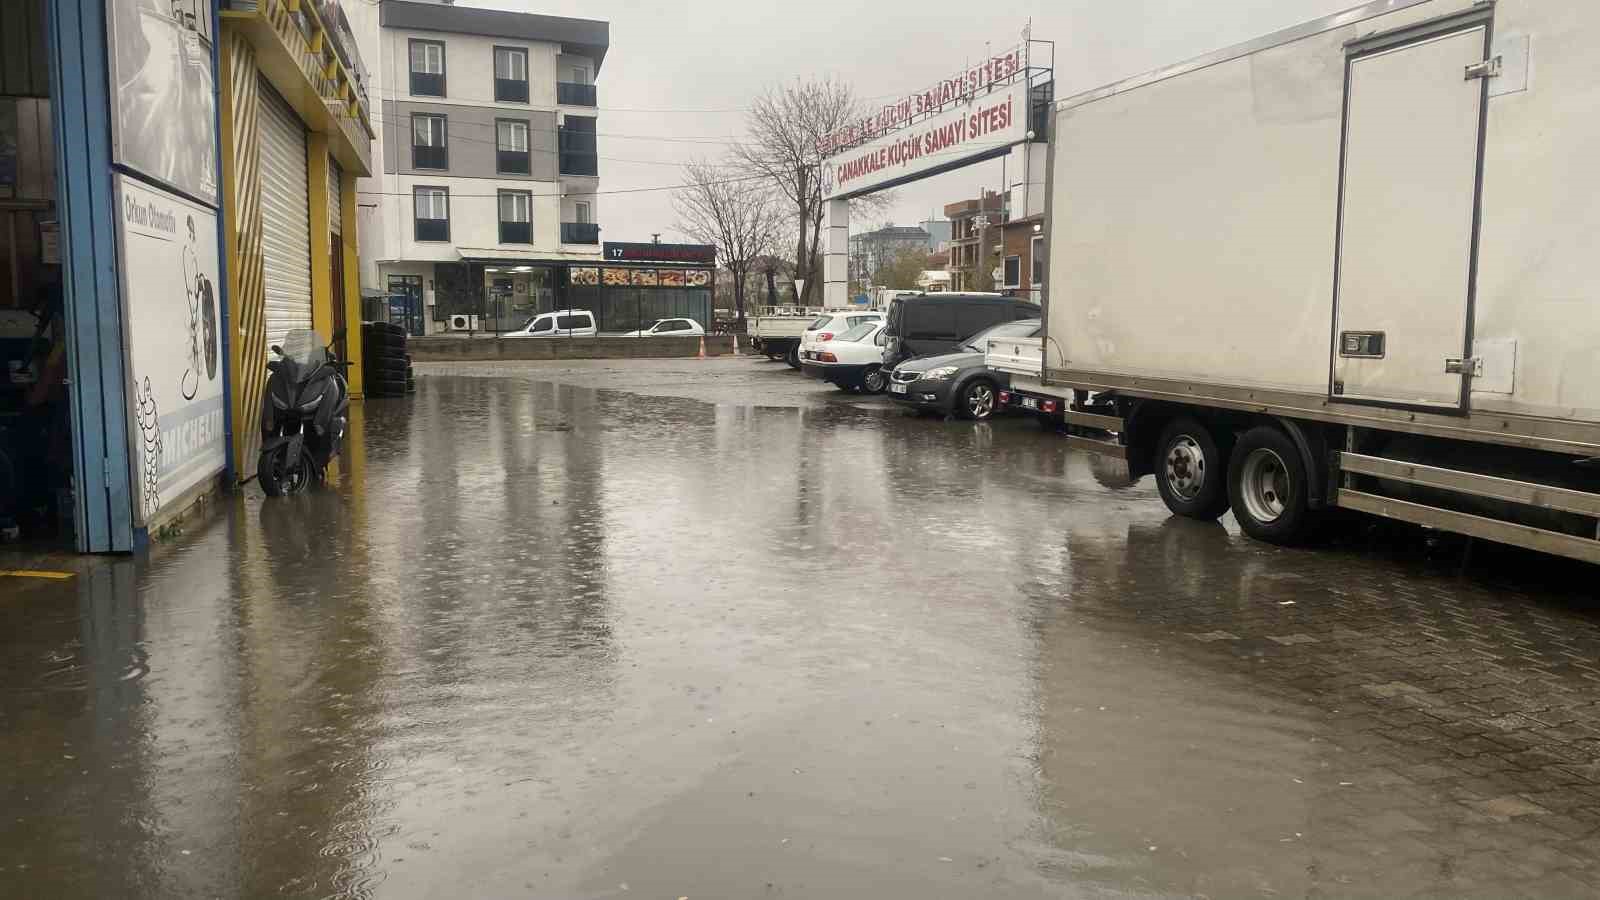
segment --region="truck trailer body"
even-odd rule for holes
[[[1231,507],[1248,534],[1284,543],[1302,539],[1325,507],[1343,507],[1593,561],[1600,553],[1600,156],[1600,5],[1589,0],[1380,0],[1223,51],[1057,102],[1051,122],[1045,330],[1037,387],[1070,401],[1080,443],[1127,458],[1134,474],[1154,473],[1168,506],[1185,515],[1213,517]]]

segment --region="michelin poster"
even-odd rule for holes
[[[130,433],[134,471],[132,483],[138,524],[147,524],[163,507],[224,468],[226,452],[218,246],[216,216],[211,210],[123,175],[117,175],[118,230],[129,365]]]
[[[115,161],[209,205],[218,205],[214,79],[212,60],[212,0],[107,0],[114,114],[113,149]]]

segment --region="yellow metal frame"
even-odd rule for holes
[[[232,327],[230,365],[234,430],[231,448],[235,471],[242,481],[254,476],[259,445],[259,407],[266,380],[265,300],[258,121],[262,76],[294,107],[307,129],[312,321],[315,328],[328,337],[333,325],[332,244],[330,194],[336,193],[340,205],[342,269],[352,397],[363,397],[360,273],[358,253],[356,179],[371,174],[371,126],[366,107],[356,99],[353,77],[336,53],[313,4],[289,0],[262,0],[259,11],[223,11],[220,48],[225,242]],[[329,156],[340,162],[341,184],[330,185]],[[306,36],[290,15],[305,15],[312,35]]]

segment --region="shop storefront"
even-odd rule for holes
[[[157,3],[140,0],[23,0],[0,5],[7,56],[0,77],[0,253],[4,270],[0,305],[0,540],[40,549],[59,547],[93,552],[130,551],[221,485],[226,467],[228,308],[220,249],[214,10],[202,0]]]
[[[433,332],[457,331],[497,333],[521,329],[532,316],[560,309],[585,309],[593,313],[601,333],[622,333],[646,327],[663,318],[693,318],[710,331],[715,283],[715,247],[708,245],[606,242],[602,261],[562,262],[521,258],[477,258],[458,263],[429,265],[430,276],[389,274],[388,308],[392,311],[410,309],[409,299],[431,281]]]
[[[332,0],[223,0],[219,59],[222,73],[221,115],[228,267],[236,321],[233,414],[242,421],[252,421],[265,383],[270,350],[291,330],[313,328],[327,339],[363,317],[357,261],[355,179],[370,174],[371,129],[366,72],[342,9]],[[230,449],[233,467],[240,480],[253,476],[260,435],[254,427],[235,429]],[[360,342],[352,336],[335,349],[354,364],[349,371],[353,396],[362,396]]]
[[[692,318],[708,331],[712,330],[715,283],[715,246],[705,245],[606,242],[603,266],[569,266],[566,279],[569,307],[593,311],[602,332],[626,332],[650,327],[656,321],[667,318]]]
[[[360,63],[336,4],[231,0],[221,12],[208,0],[12,0],[0,5],[6,57],[0,68],[0,544],[97,552],[129,551],[175,522],[207,495],[250,475],[256,416],[270,337],[311,324],[327,334],[359,316],[354,227],[354,177],[365,172],[370,137]]]

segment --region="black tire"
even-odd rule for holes
[[[1287,546],[1303,543],[1315,533],[1320,517],[1309,505],[1310,478],[1298,446],[1285,432],[1273,426],[1258,426],[1244,433],[1233,449],[1229,466],[1228,493],[1231,507],[1242,530],[1251,537],[1265,542]]]
[[[1171,422],[1164,430],[1157,444],[1152,465],[1160,495],[1171,512],[1177,515],[1204,521],[1216,520],[1229,509],[1229,494],[1227,485],[1228,449],[1226,440],[1221,446],[1212,431],[1194,418],[1182,417]]]
[[[975,421],[987,421],[992,419],[998,408],[998,399],[995,384],[987,378],[978,377],[973,379],[962,386],[956,399],[953,412],[959,417]]]
[[[862,383],[862,392],[869,394],[882,394],[887,388],[889,378],[880,365],[870,365],[863,374]]]
[[[266,496],[275,497],[304,493],[317,478],[317,471],[309,450],[302,445],[298,461],[291,465],[286,460],[289,446],[281,445],[270,450],[263,451],[258,458],[257,478]]]
[[[785,356],[785,362],[793,369],[797,370],[801,369],[800,351],[798,343],[789,349]]]
[[[375,378],[365,386],[368,392],[395,393],[403,392],[408,380],[403,377]]]
[[[406,338],[402,335],[397,335],[378,332],[373,332],[363,335],[363,348],[368,353],[383,351],[403,353],[406,345]]]
[[[398,373],[402,374],[407,371],[409,364],[402,358],[398,359],[388,358],[379,358],[379,359],[367,361],[365,365],[365,371],[370,374],[386,372]]]

